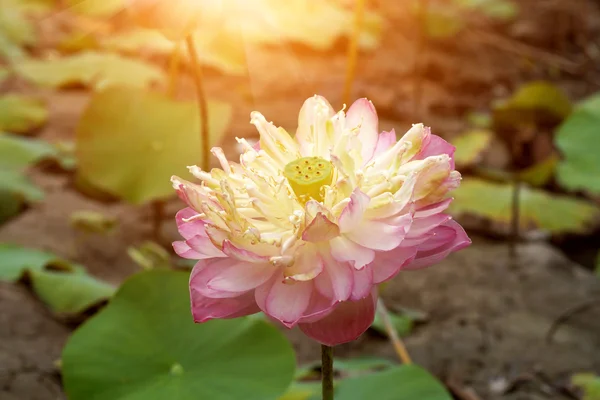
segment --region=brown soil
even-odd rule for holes
[[[550,346],[543,339],[553,320],[566,309],[600,295],[600,285],[590,274],[564,258],[560,253],[542,242],[521,245],[519,263],[511,268],[505,245],[476,239],[475,244],[432,269],[402,274],[386,290],[388,308],[408,307],[425,311],[430,317],[406,341],[416,362],[462,387],[473,387],[482,399],[567,399],[560,391],[572,372],[589,370],[600,372],[600,306],[588,311],[559,330]],[[486,109],[492,100],[506,95],[521,82],[537,78],[555,80],[576,100],[600,89],[598,63],[593,61],[594,45],[600,37],[600,6],[592,0],[576,0],[567,8],[560,2],[523,1],[520,20],[506,26],[485,25],[465,31],[456,38],[425,44],[418,54],[418,75],[413,74],[417,42],[417,24],[402,2],[378,1],[388,21],[381,48],[362,56],[353,97],[368,96],[377,106],[381,119],[381,129],[405,130],[413,122],[423,121],[439,135],[449,138],[465,129],[464,113],[474,109]],[[45,201],[0,227],[0,240],[49,250],[84,264],[95,275],[117,284],[138,268],[126,254],[127,247],[148,240],[151,227],[149,210],[120,204],[105,204],[89,199],[72,189],[70,177],[37,169],[31,175],[47,193]],[[249,78],[230,78],[208,71],[208,90],[212,97],[231,102],[235,107],[230,137],[256,137],[256,132],[248,123],[250,111],[257,109],[280,125],[293,129],[302,100],[316,93],[323,94],[338,108],[345,66],[342,42],[333,54],[318,53],[299,46],[282,46],[248,52]],[[10,400],[54,400],[63,398],[55,363],[71,329],[55,320],[24,286],[0,284],[0,398]],[[77,120],[90,95],[80,90],[46,94],[51,108],[51,120],[39,135],[47,140],[72,139]],[[94,235],[76,241],[77,234],[68,223],[70,213],[81,209],[101,211],[119,218],[119,229],[109,236]],[[339,356],[378,355],[394,359],[394,352],[387,341],[370,333],[354,343],[339,347]],[[289,334],[297,349],[300,363],[317,359],[318,348],[293,330]],[[170,241],[177,236],[171,218],[181,205],[175,200],[169,202],[164,236]],[[557,18],[568,21],[559,36],[548,33]],[[529,48],[514,51],[517,42],[545,49],[542,56]],[[188,79],[181,84],[181,97],[194,96]],[[8,85],[22,91],[35,91],[20,81]],[[229,156],[236,152],[228,139],[223,144]],[[415,104],[415,81],[421,97],[420,105]],[[512,387],[510,393],[501,395],[500,385]]]

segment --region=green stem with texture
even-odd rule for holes
[[[204,171],[208,171],[210,168],[210,152],[208,110],[207,100],[203,84],[203,77],[199,57],[197,52],[193,35],[191,34],[186,38],[186,42],[192,65],[192,74],[196,90],[200,119],[200,135],[202,150],[202,161],[201,166]]]
[[[347,68],[343,95],[342,99],[345,104],[349,104],[351,99],[352,86],[356,73],[358,57],[360,35],[362,30],[366,0],[356,0],[356,3],[354,11],[354,27],[350,41],[347,54]]]
[[[322,364],[322,400],[334,400],[334,394],[333,377],[334,373],[333,368],[333,347],[323,345],[321,346]]]

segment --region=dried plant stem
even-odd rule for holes
[[[356,73],[360,36],[362,29],[364,18],[366,0],[356,0],[354,12],[354,29],[352,34],[347,52],[347,66],[343,97],[342,98],[344,104],[350,104],[352,87]]]
[[[474,30],[472,38],[486,45],[493,46],[504,51],[511,52],[516,55],[533,59],[537,62],[542,62],[561,69],[570,73],[577,73],[579,65],[575,62],[563,57],[517,41],[513,39],[505,37],[492,33],[486,32],[479,30]]]
[[[177,40],[170,56],[168,68],[169,74],[169,85],[167,91],[167,95],[171,98],[176,97],[177,92],[177,88],[179,81],[179,77],[181,58],[181,48],[182,42]]]
[[[389,312],[382,299],[380,298],[378,301],[377,312],[379,312],[383,321],[386,330],[389,337],[398,356],[402,363],[407,364],[412,364],[412,361],[404,344],[398,335],[396,330],[392,324]]]
[[[418,0],[418,18],[419,27],[418,40],[415,50],[413,69],[414,84],[413,91],[413,112],[414,118],[418,118],[421,110],[422,97],[424,88],[424,75],[421,70],[421,61],[427,49],[428,40],[426,27],[427,21],[427,16],[429,12],[429,0]]]
[[[334,400],[334,394],[333,377],[334,373],[333,368],[333,347],[322,345],[321,346],[322,365],[321,369],[322,373],[322,400]]]
[[[166,204],[164,200],[156,200],[151,203],[152,221],[152,236],[156,242],[161,242],[162,236],[162,223],[164,219],[165,215],[165,206]]]
[[[509,254],[513,267],[516,266],[517,256],[517,244],[519,240],[520,234],[520,195],[521,183],[517,176],[513,180],[512,212],[511,213],[511,228],[509,246]]]
[[[200,135],[202,150],[202,164],[201,166],[204,171],[208,171],[210,167],[210,154],[208,108],[206,95],[204,90],[202,72],[199,57],[195,45],[193,35],[191,34],[186,38],[186,42],[192,65],[192,74],[196,91],[199,110],[200,121]]]

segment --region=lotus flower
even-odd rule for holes
[[[174,243],[174,249],[182,257],[197,260],[189,281],[193,316],[196,322],[249,315],[260,311],[289,328],[297,326],[307,335],[321,343],[332,346],[354,340],[368,328],[374,319],[377,296],[377,285],[394,277],[399,271],[424,267],[437,263],[449,254],[471,244],[462,227],[443,212],[451,202],[448,193],[459,185],[461,176],[454,168],[453,147],[421,124],[414,125],[398,142],[394,131],[378,133],[378,119],[374,106],[366,99],[357,100],[346,112],[336,113],[324,97],[314,96],[306,101],[301,109],[295,138],[257,112],[251,113],[251,122],[260,132],[260,142],[253,146],[243,139],[237,139],[244,149],[239,164],[228,161],[220,148],[211,149],[223,168],[206,172],[194,166],[189,171],[202,182],[192,183],[176,177],[172,178],[173,186],[189,207],[180,211],[176,217],[180,233],[185,240]]]

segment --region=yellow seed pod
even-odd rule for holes
[[[333,176],[333,167],[331,162],[319,157],[304,157],[291,162],[287,164],[284,170],[284,175],[287,179],[295,193],[299,198],[308,200],[309,197],[319,201],[322,201],[321,188],[322,186],[331,184]]]

